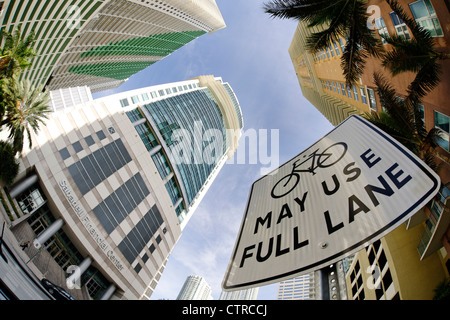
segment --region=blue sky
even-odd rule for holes
[[[227,27],[211,34],[203,35],[159,62],[131,77],[128,82],[116,89],[97,94],[93,97],[164,83],[186,80],[197,76],[210,74],[221,77],[232,86],[240,103],[244,119],[244,130],[252,130],[267,129],[269,134],[269,145],[278,142],[270,140],[270,130],[279,130],[279,161],[281,165],[311,145],[332,129],[331,125],[302,95],[288,51],[297,23],[292,20],[274,20],[262,11],[263,0],[216,0],[226,23]],[[261,176],[261,170],[264,166],[258,158],[257,164],[226,164],[221,171],[187,226],[169,258],[166,268],[151,299],[175,299],[187,277],[192,274],[203,276],[212,288],[212,297],[218,299],[221,292],[221,285],[234,245],[252,183]],[[258,299],[276,299],[277,284],[260,287]],[[247,157],[250,150],[247,143],[240,141],[238,152],[246,151]]]

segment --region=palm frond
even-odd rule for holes
[[[45,124],[45,120],[48,119],[48,114],[52,111],[49,107],[50,98],[48,92],[43,92],[43,85],[36,87],[31,84],[29,80],[18,81],[12,78],[7,81],[4,92],[6,107],[6,118],[0,123],[9,129],[9,138],[13,140],[13,144],[17,151],[21,152],[23,147],[23,141],[26,133],[30,147],[32,142],[31,137],[31,131],[37,133],[41,124]]]
[[[307,0],[272,0],[272,1],[263,5],[263,10],[274,18],[287,19],[305,20],[314,24],[323,23],[330,19],[331,14],[328,13],[329,10],[333,11],[337,4],[341,4],[347,1],[339,0],[331,2],[327,0],[319,0],[315,1]]]
[[[421,69],[417,73],[415,78],[410,84],[407,89],[408,95],[406,100],[411,102],[413,104],[419,104],[422,98],[430,92],[439,84],[442,71],[441,65],[434,59],[430,59],[423,64]]]

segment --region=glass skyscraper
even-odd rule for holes
[[[177,297],[177,300],[212,300],[211,292],[211,288],[204,278],[200,276],[195,275],[191,275],[187,277],[187,278]]]
[[[36,36],[35,49],[38,53],[32,60],[32,66],[23,72],[23,77],[37,84],[45,84],[49,90],[88,85],[93,92],[100,91],[117,87],[123,83],[131,76],[167,56],[202,35],[225,28],[225,22],[214,0],[145,0],[75,0],[71,1],[53,0],[1,0],[0,5],[0,29],[8,32],[20,27],[24,35],[33,30]]]
[[[224,83],[221,78],[215,78],[211,76],[202,76],[192,80],[139,89],[113,95],[97,99],[110,104],[119,104],[124,109],[150,154],[159,174],[165,185],[180,223],[187,217],[209,186],[210,176],[215,174],[237,147],[237,140],[243,127],[242,113],[237,99],[232,89],[228,83]]]
[[[314,273],[310,273],[291,279],[280,282],[279,285],[277,295],[277,300],[315,300],[315,286],[314,281],[315,277]]]
[[[21,170],[17,179],[8,192],[18,205],[17,212],[11,219],[18,237],[31,239],[34,245],[24,251],[30,258],[35,256],[39,249],[46,248],[31,263],[51,281],[65,288],[75,295],[80,292],[61,282],[61,275],[76,267],[80,272],[70,278],[86,288],[92,299],[148,299],[152,294],[165,267],[167,260],[189,219],[226,161],[235,152],[243,125],[241,109],[232,88],[220,78],[212,76],[201,76],[194,79],[133,90],[95,99],[89,96],[89,90],[76,88],[52,92],[54,110],[46,124],[37,135],[33,133],[33,149],[24,148],[21,159]],[[77,105],[69,107],[74,101],[81,101]]]

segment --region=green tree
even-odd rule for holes
[[[0,78],[10,78],[15,76],[31,65],[30,59],[36,55],[36,53],[33,48],[35,41],[35,36],[34,32],[30,32],[26,37],[22,34],[20,28],[16,28],[12,33],[3,30],[1,34],[3,45],[0,54]]]
[[[382,65],[390,70],[393,76],[403,72],[410,71],[416,73],[415,79],[411,82],[407,89],[407,98],[405,102],[411,106],[415,104],[437,86],[440,81],[440,76],[442,72],[442,68],[440,61],[450,58],[450,54],[443,52],[439,52],[435,47],[435,41],[429,31],[418,25],[414,19],[408,16],[396,0],[385,0],[394,12],[401,18],[411,31],[412,38],[408,40],[396,35],[391,37],[385,37],[386,41],[394,47],[390,50],[382,55]]]
[[[434,294],[433,300],[450,300],[450,280],[448,279],[444,279],[443,281],[438,284],[438,285],[434,290]]]
[[[306,21],[309,27],[321,25],[328,26],[322,31],[313,33],[306,39],[308,50],[315,53],[322,49],[326,49],[333,41],[339,41],[339,38],[346,38],[345,50],[341,58],[341,65],[347,84],[350,85],[355,83],[363,72],[366,60],[370,54],[380,58],[383,51],[383,47],[381,42],[367,25],[369,18],[367,11],[367,1],[361,0],[336,0],[332,1],[326,0],[272,0],[271,2],[264,4],[264,11],[274,17],[284,19],[286,18]]]
[[[15,156],[16,152],[11,144],[4,141],[0,141],[0,186],[10,185],[14,180],[18,173],[19,168],[19,164]]]
[[[366,113],[365,118],[378,127],[396,139],[420,158],[436,172],[439,168],[434,159],[437,154],[435,149],[437,145],[435,141],[440,134],[439,129],[433,128],[427,132],[424,126],[424,122],[416,105],[412,106],[405,102],[411,98],[399,99],[396,92],[380,73],[374,73],[374,80],[381,103],[384,111],[377,113]],[[416,102],[420,103],[420,100]]]
[[[0,127],[6,126],[9,130],[9,137],[12,141],[15,150],[20,153],[23,149],[24,137],[27,132],[29,143],[29,148],[33,147],[30,133],[32,129],[36,133],[39,129],[39,124],[45,124],[44,119],[48,119],[47,114],[52,111],[49,106],[50,98],[49,93],[43,90],[43,85],[36,87],[31,84],[29,80],[19,81],[12,79],[5,80],[4,93],[4,99],[6,106],[5,116],[0,123]]]

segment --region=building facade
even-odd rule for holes
[[[177,297],[177,300],[212,300],[211,292],[211,288],[204,278],[195,275],[191,275],[187,277],[187,278]]]
[[[278,287],[277,296],[277,300],[315,300],[315,285],[314,281],[315,277],[314,273],[310,273],[295,278],[280,282]]]
[[[11,31],[20,27],[24,35],[33,30],[36,35],[35,49],[38,54],[32,60],[32,66],[23,73],[22,77],[30,80],[35,84],[45,84],[49,90],[87,85],[95,92],[117,87],[124,82],[132,75],[160,60],[203,34],[213,32],[225,27],[225,23],[214,0],[166,0],[162,1],[152,0],[145,1],[135,0],[79,0],[73,1],[5,0],[0,2],[0,29]]]
[[[300,21],[297,27],[288,51],[290,56],[304,97],[315,107],[335,126],[339,124],[349,116],[353,114],[362,114],[370,111],[369,106],[361,103],[361,101],[353,99],[358,97],[358,93],[361,89],[361,85],[350,88],[345,85],[345,80],[340,67],[340,58],[345,47],[345,40],[333,43],[330,50],[325,50],[315,55],[306,50],[306,38],[313,32],[323,31],[323,26],[316,26],[312,28],[308,28],[306,22]]]
[[[230,291],[228,292],[222,291],[219,300],[257,300],[259,289],[259,287],[255,287],[257,288],[252,288],[241,290]]]
[[[373,73],[377,71],[382,73],[396,91],[400,100],[406,96],[407,85],[416,77],[413,73],[404,73],[393,76],[381,66],[381,61],[374,57],[367,57],[364,72],[357,83],[351,87],[346,86],[340,62],[346,41],[342,38],[329,44],[328,48],[312,55],[305,48],[305,39],[310,33],[323,30],[322,25],[308,28],[306,22],[300,22],[294,35],[289,51],[303,94],[334,126],[352,114],[363,114],[367,112],[383,112],[373,79]],[[440,62],[442,72],[438,86],[430,93],[424,97],[421,105],[422,117],[427,131],[438,127],[442,136],[436,141],[439,145],[436,161],[440,165],[439,174],[442,183],[440,192],[430,204],[410,218],[406,226],[399,227],[409,230],[410,240],[415,247],[414,258],[421,262],[420,266],[428,271],[431,280],[437,274],[448,277],[450,266],[449,260],[450,252],[450,218],[448,214],[448,184],[450,179],[449,150],[449,141],[450,107],[446,101],[450,87],[450,63],[446,60]],[[442,1],[424,0],[398,0],[403,10],[421,26],[430,32],[435,41],[435,51],[450,53],[450,34],[448,30],[450,19],[448,4]],[[385,50],[392,49],[380,36],[398,36],[409,40],[412,36],[411,32],[384,0],[369,0],[368,5],[378,6],[380,14],[374,18],[374,33],[383,41]],[[407,298],[397,286],[398,296],[389,294],[383,296]],[[407,274],[406,270],[397,269],[396,275]],[[443,268],[441,273],[434,271],[436,266]],[[406,284],[393,279],[394,283],[400,286]],[[421,236],[417,239],[415,232],[420,232]],[[426,259],[434,261],[431,265]],[[349,294],[349,298],[356,295]]]
[[[431,300],[434,296],[434,291],[440,282],[448,276],[439,256],[435,254],[423,260],[419,260],[417,256],[417,241],[422,237],[423,227],[418,226],[408,230],[401,227],[357,253],[346,276],[348,298],[352,300]]]
[[[222,166],[236,149],[243,123],[239,103],[228,83],[212,76],[202,76],[191,80],[140,89],[94,100],[89,99],[74,107],[57,109],[37,136],[33,135],[33,149],[24,151],[21,158],[21,169],[15,184],[7,191],[18,209],[12,220],[12,228],[19,237],[31,238],[34,245],[26,251],[45,275],[45,261],[55,261],[63,274],[75,269],[78,273],[68,278],[87,290],[91,298],[145,299],[151,296],[171,251],[180,237],[183,229]],[[192,145],[186,146],[183,138],[200,135],[203,158],[197,163],[179,162],[173,154],[175,150],[181,150],[194,156],[197,151]],[[213,132],[220,143],[211,148],[208,132]],[[42,255],[36,254],[39,248],[50,256],[39,263]],[[56,276],[52,280],[65,287]],[[172,149],[173,145],[186,147],[181,149]],[[180,131],[189,135],[175,135]]]

